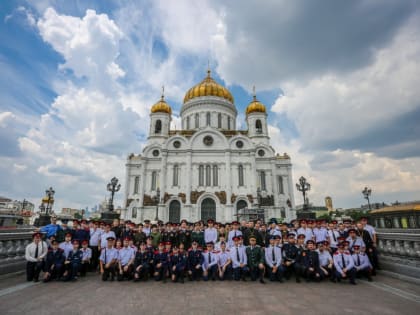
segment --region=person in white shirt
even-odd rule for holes
[[[25,258],[27,261],[26,276],[27,274],[27,281],[31,281],[38,282],[40,273],[43,269],[44,258],[46,257],[48,251],[48,247],[46,242],[41,240],[42,234],[38,232],[32,234],[33,242],[27,245],[25,252]]]

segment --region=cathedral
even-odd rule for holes
[[[148,140],[141,154],[129,154],[126,164],[125,201],[126,208],[121,217],[137,222],[142,222],[146,219],[178,222],[183,219],[193,222],[212,218],[219,222],[230,222],[234,220],[249,219],[257,216],[266,220],[273,218],[289,221],[294,218],[294,202],[291,158],[286,154],[277,154],[271,146],[267,126],[267,116],[266,107],[258,101],[255,94],[246,109],[246,118],[247,130],[237,130],[236,123],[238,113],[234,103],[234,99],[229,90],[215,81],[209,69],[207,75],[202,82],[194,86],[186,92],[180,114],[182,126],[181,130],[171,130],[170,126],[172,111],[171,107],[165,100],[163,94],[159,101],[150,108],[150,126]]]

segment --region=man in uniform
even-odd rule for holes
[[[107,247],[108,245],[108,238],[112,237],[115,241],[116,237],[114,231],[111,231],[111,224],[107,223],[105,223],[104,230],[101,234],[100,243],[101,250]]]
[[[333,264],[333,260],[331,255],[329,251],[325,249],[325,245],[329,242],[327,241],[323,241],[325,242],[320,242],[316,245],[318,245],[318,253],[320,269],[320,273],[321,279],[326,279],[324,278],[330,277],[330,280],[334,282],[335,278],[334,279]]]
[[[88,247],[89,241],[87,240],[83,240],[82,243],[82,247],[81,252],[82,250],[83,255],[81,263],[80,273],[82,277],[86,275],[86,273],[88,270],[91,262],[92,256],[92,252],[91,248]]]
[[[283,256],[284,260],[283,264],[285,268],[285,275],[286,279],[290,279],[290,275],[293,271],[295,274],[297,284],[300,283],[300,279],[302,272],[302,268],[300,260],[301,258],[301,254],[302,250],[297,247],[296,243],[295,234],[290,233],[288,236],[288,243],[283,246]]]
[[[249,242],[250,244],[247,248],[246,246],[247,264],[250,272],[251,280],[255,282],[258,276],[261,284],[265,284],[264,277],[265,268],[264,263],[264,251],[257,243],[257,238],[253,235],[249,235]]]
[[[269,240],[270,244],[265,250],[265,260],[267,267],[269,277],[270,281],[278,281],[283,282],[282,278],[283,274],[282,257],[282,252],[281,248],[275,245],[275,240],[276,236],[271,236]]]
[[[207,250],[203,252],[203,266],[202,264],[203,272],[203,277],[204,281],[208,281],[209,278],[213,280],[213,281],[216,280],[217,268],[217,257],[216,253],[213,252],[213,249],[214,243],[211,241],[206,244],[207,248]]]
[[[100,270],[102,277],[102,281],[107,281],[109,277],[110,276],[111,276],[110,280],[113,281],[115,276],[118,259],[118,250],[113,247],[115,239],[115,237],[111,236],[110,236],[106,239],[107,243],[107,246],[101,250],[100,261]]]
[[[242,232],[239,229],[239,222],[237,221],[233,221],[232,224],[233,229],[228,233],[228,237],[227,241],[228,247],[229,248],[234,246],[234,242],[233,238],[236,237],[242,236]]]
[[[92,256],[90,266],[90,270],[92,271],[96,271],[99,263],[100,247],[99,248],[102,230],[99,227],[99,222],[95,221],[90,229],[90,231],[89,246],[92,252]]]
[[[354,244],[353,249],[354,251],[352,255],[353,260],[356,271],[356,274],[358,277],[365,276],[368,280],[370,282],[372,281],[371,274],[372,270],[370,262],[368,257],[366,253],[361,253],[360,250],[360,246]]]
[[[135,255],[133,248],[129,247],[129,243],[130,239],[126,237],[123,242],[123,246],[124,247],[119,250],[118,261],[118,266],[119,270],[118,277],[118,281],[122,281],[126,278],[129,280],[133,279],[132,278],[132,274],[133,266]]]
[[[147,234],[143,231],[143,224],[140,223],[137,228],[137,232],[136,230],[133,236],[134,245],[138,247],[142,243],[146,243]]]
[[[179,249],[178,246],[174,245],[172,254],[170,258],[170,269],[171,279],[174,283],[178,281],[178,280],[182,283],[184,283],[184,274],[187,260],[185,255],[179,253]]]
[[[142,242],[143,243],[140,243],[139,249],[136,254],[134,262],[134,281],[138,281],[143,278],[148,279],[150,272],[151,266],[153,259],[152,252],[147,250],[146,247],[146,243]]]
[[[144,220],[143,232],[147,235],[145,236],[149,236],[151,232],[150,220],[146,219],[147,220]]]
[[[245,248],[244,246],[240,246],[240,240],[239,236],[233,238],[234,245],[230,250],[230,258],[232,262],[232,266],[234,278],[234,280],[238,281],[241,279],[246,282],[246,275],[248,271],[247,262],[247,257],[246,253]]]
[[[229,278],[230,280],[232,271],[230,255],[229,251],[227,251],[225,242],[221,242],[220,246],[220,250],[217,254],[218,268],[219,279],[223,281],[224,280],[228,278]]]
[[[63,250],[58,247],[59,243],[55,240],[54,239],[51,243],[52,247],[48,252],[46,258],[46,265],[44,277],[43,282],[47,282],[54,279],[59,279],[61,276],[63,272],[63,267],[65,259],[64,253]]]
[[[185,248],[189,249],[191,245],[191,233],[188,228],[187,225],[188,222],[184,219],[181,221],[181,225],[178,231],[177,230],[178,235],[177,240],[178,238],[178,243],[177,245],[183,244]]]
[[[300,221],[300,227],[297,231],[298,236],[299,235],[301,234],[305,235],[305,242],[314,238],[313,230],[307,226],[307,221],[303,219],[301,220]]]
[[[202,268],[203,260],[202,251],[198,249],[198,242],[194,240],[193,240],[192,244],[192,248],[189,250],[188,254],[187,263],[187,267],[189,279],[190,281],[195,280],[199,280],[201,276],[202,272]]]
[[[304,274],[307,280],[307,281],[314,280],[318,282],[321,280],[320,272],[319,259],[318,253],[315,249],[315,243],[313,240],[309,240],[305,243],[307,244],[307,248],[306,250],[302,252],[302,265],[304,269]]]
[[[360,247],[366,247],[366,246],[362,238],[358,236],[357,237],[356,230],[357,229],[351,228],[348,231],[349,235],[346,241],[349,242],[349,246],[348,248],[351,253],[353,252],[353,247],[356,245]]]
[[[64,253],[66,260],[70,252],[73,248],[73,244],[71,242],[72,235],[71,233],[67,233],[65,236],[65,241],[59,244],[59,248],[61,248],[64,252]]]
[[[156,281],[160,281],[161,279],[165,283],[168,276],[169,262],[170,264],[169,258],[169,254],[165,251],[164,246],[166,245],[162,242],[160,242],[158,246],[158,250],[155,252],[154,259],[154,276]]]
[[[204,240],[206,244],[212,242],[214,245],[217,241],[218,235],[217,229],[214,226],[214,220],[212,219],[208,219],[207,221],[208,227],[205,229],[204,234]]]
[[[336,279],[341,282],[341,279],[348,278],[350,279],[350,283],[354,285],[356,284],[355,280],[356,270],[354,267],[354,262],[352,257],[349,252],[345,251],[343,243],[339,243],[337,252],[334,254],[333,258],[335,270]]]
[[[83,254],[79,247],[79,241],[75,239],[74,241],[73,239],[73,247],[64,263],[66,270],[63,276],[64,276],[64,281],[74,281],[78,279],[77,276],[80,269],[83,257]]]

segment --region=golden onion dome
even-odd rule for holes
[[[253,100],[248,106],[246,109],[246,115],[251,114],[249,113],[259,112],[266,113],[266,108],[262,103],[257,100],[255,93],[254,92]]]
[[[162,94],[160,101],[159,101],[151,107],[151,113],[155,113],[160,112],[166,113],[171,115],[172,114],[172,110],[168,103],[164,100],[164,95]]]
[[[184,100],[184,105],[188,101],[192,99],[197,97],[208,96],[215,96],[223,98],[234,104],[234,99],[232,95],[229,90],[224,87],[216,82],[210,75],[211,71],[209,69],[207,72],[208,74],[206,78],[200,83],[189,89],[185,95]]]

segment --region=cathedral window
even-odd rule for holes
[[[197,114],[199,113],[195,114],[195,128],[199,128],[199,114]]]
[[[173,186],[178,186],[179,171],[179,167],[178,165],[174,165],[173,170]]]
[[[283,176],[277,176],[278,188],[279,194],[284,194],[283,178]]]
[[[261,120],[257,119],[259,120],[256,120],[256,126],[255,124],[256,132],[257,133],[262,133],[262,125]]]
[[[152,191],[156,190],[157,178],[157,173],[158,172],[154,171],[152,173],[151,189]]]
[[[218,167],[217,165],[213,165],[213,186],[218,186]]]
[[[138,208],[134,207],[132,209],[132,216],[133,220],[135,218],[137,218],[137,209]]]
[[[238,170],[238,180],[239,186],[244,186],[244,174],[243,165],[239,165]]]
[[[190,128],[190,117],[187,117],[186,120],[186,129],[189,130]]]
[[[199,165],[199,186],[204,186],[204,167],[203,165]]]
[[[155,132],[156,134],[160,134],[162,130],[162,124],[161,120],[157,120],[155,124]]]
[[[220,112],[218,115],[218,128],[222,128],[222,115]]]
[[[260,174],[260,186],[262,191],[266,191],[266,175],[264,171],[261,171]]]
[[[210,112],[207,112],[206,115],[206,125],[209,126],[210,126],[211,122],[211,116]]]
[[[230,130],[231,128],[231,119],[232,118],[228,117],[228,122],[227,120],[228,124],[227,129]]]
[[[207,187],[211,186],[211,167],[210,165],[206,165],[206,185]]]
[[[133,193],[136,194],[138,194],[139,190],[139,184],[140,176],[135,176],[134,181],[134,189]]]

